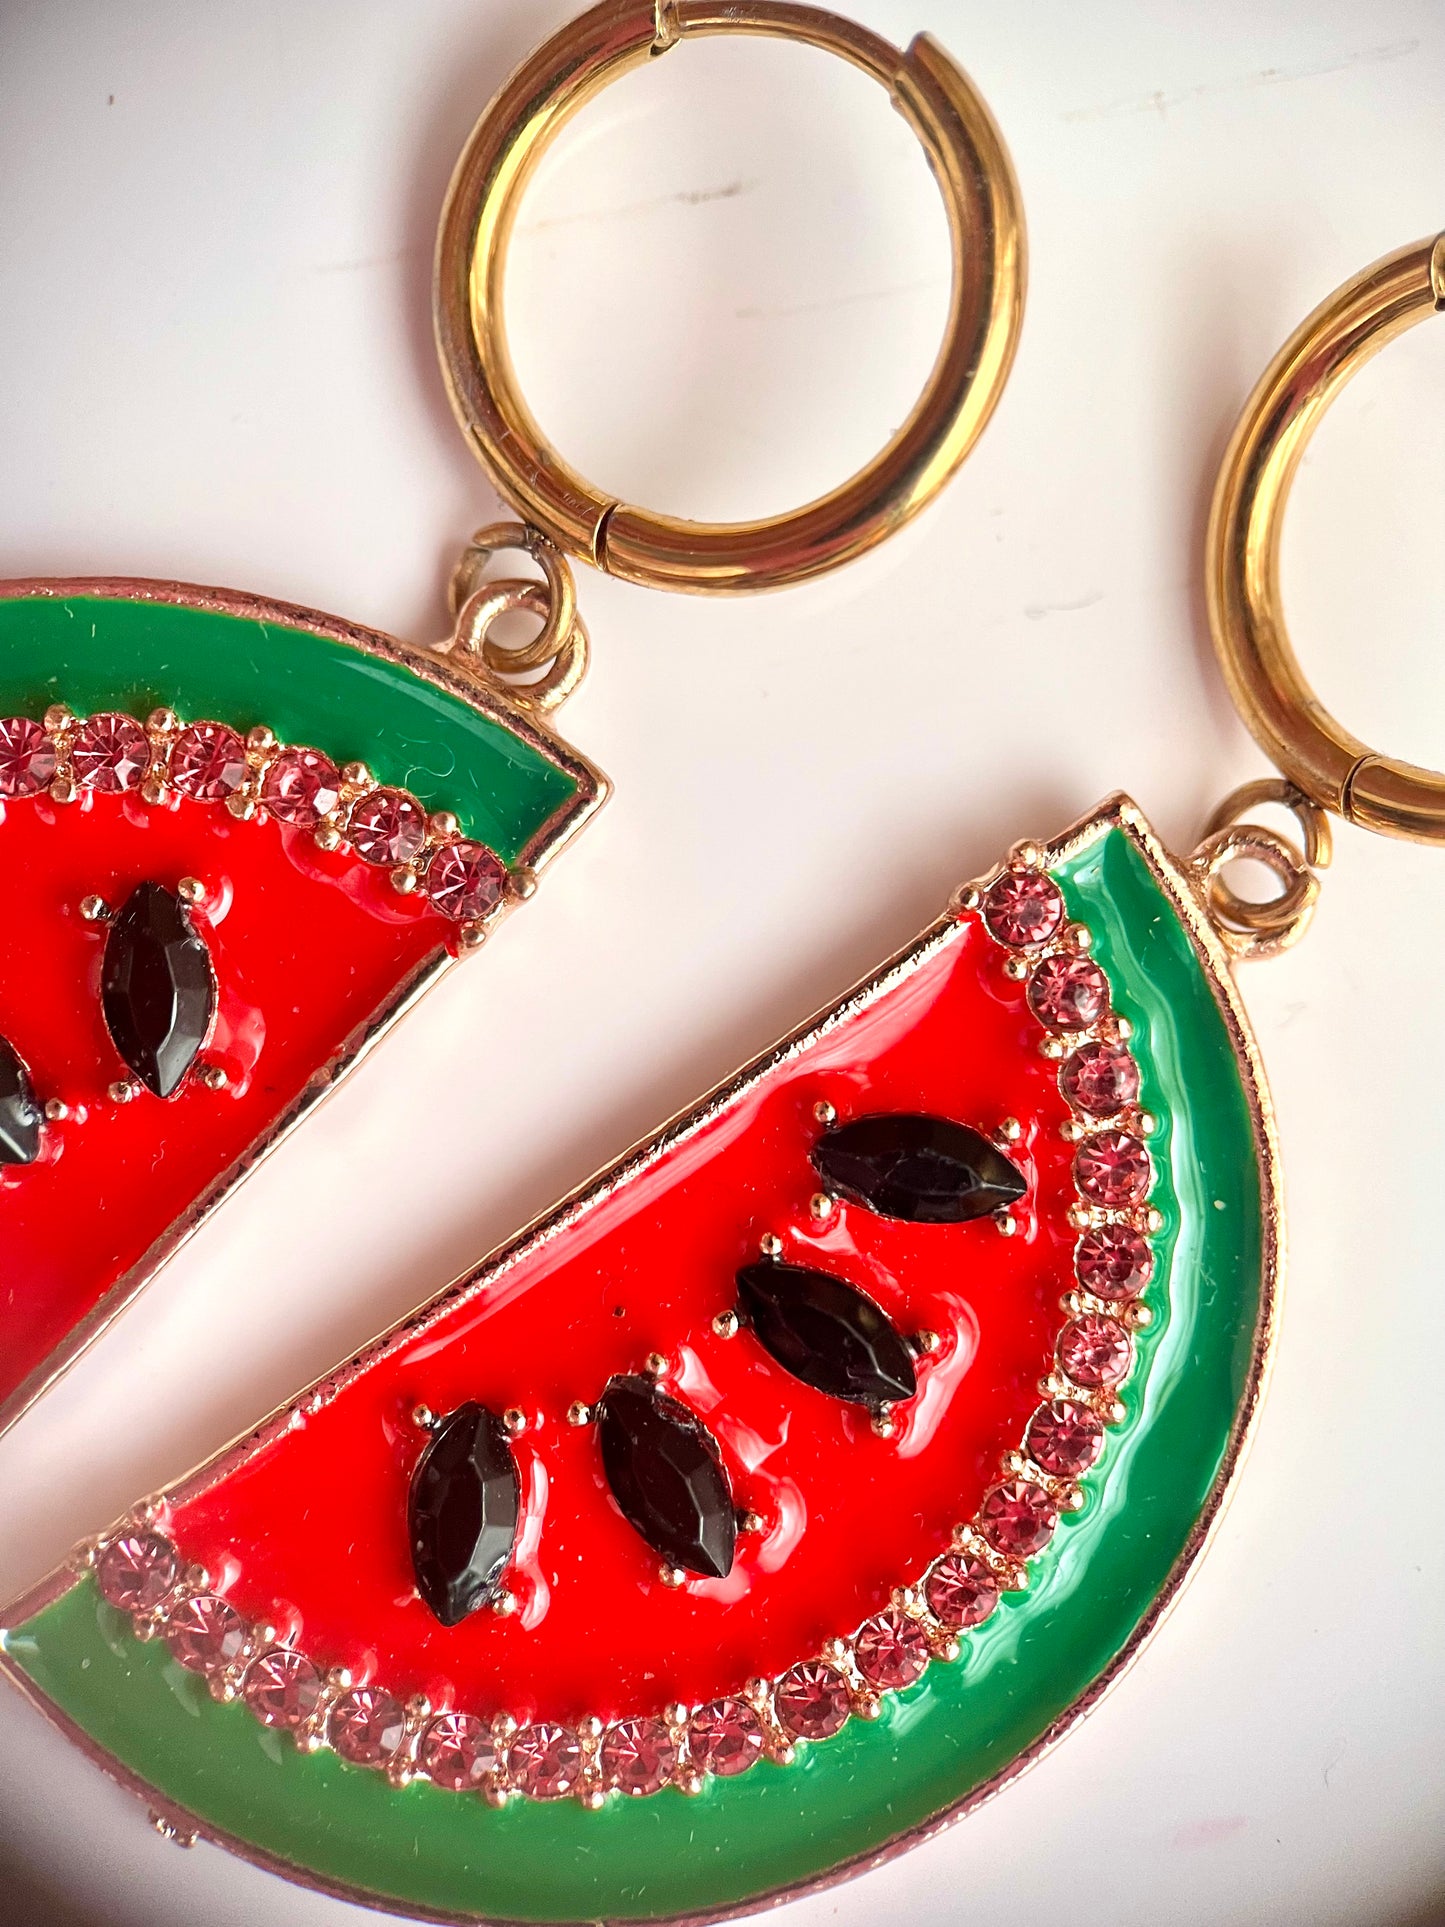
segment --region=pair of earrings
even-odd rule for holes
[[[1293,656],[1277,595],[1279,525],[1305,438],[1339,387],[1374,349],[1445,302],[1445,240],[1379,262],[1309,318],[1263,377],[1226,456],[1211,522],[1207,583],[1215,640],[1240,711],[1283,774],[1226,798],[1194,851],[1173,857],[1129,800],[1115,797],[1049,844],[1020,845],[899,958],[396,1330],[154,1503],[150,1540],[111,1538],[11,1606],[0,1666],[71,1726],[102,1734],[112,1770],[147,1787],[166,1825],[197,1829],[348,1896],[441,1918],[594,1917],[723,1914],[867,1863],[989,1796],[1088,1708],[1137,1649],[1208,1537],[1248,1437],[1273,1339],[1282,1219],[1272,1111],[1232,968],[1297,942],[1315,910],[1331,812],[1390,833],[1445,841],[1440,779],[1373,752],[1322,710]],[[567,552],[639,585],[730,592],[805,580],[869,549],[931,500],[973,446],[1007,381],[1023,309],[1024,238],[1017,186],[999,134],[968,78],[926,36],[900,51],[856,24],[781,0],[605,0],[552,38],[508,80],[468,141],[444,209],[437,257],[436,330],[449,391],[467,436],[522,522],[477,535],[453,578],[454,634],[430,652],[274,606],[360,713],[383,685],[409,719],[391,787],[432,782],[416,744],[451,772],[486,763],[460,822],[526,875],[586,819],[606,784],[544,728],[587,659]],[[842,55],[883,85],[926,149],[948,211],[955,273],[945,343],[918,404],[888,448],[840,488],[788,516],[710,527],[651,513],[597,491],[543,440],[518,385],[502,322],[507,245],[531,171],[561,126],[599,87],[699,34],[778,33]],[[495,1784],[533,1796],[508,1836],[473,1834],[404,1787],[414,1763],[439,1787],[459,1756],[461,1725],[439,1734],[426,1684],[440,1639],[472,1705],[503,1698],[476,1606],[501,1606],[521,1509],[513,1444],[533,1399],[497,1412],[465,1402],[430,1424],[408,1494],[414,1573],[432,1622],[396,1597],[394,1414],[427,1365],[486,1353],[488,1303],[539,1306],[589,1240],[625,1269],[668,1211],[668,1276],[714,1277],[736,1260],[685,1201],[717,1168],[719,1119],[746,1138],[747,1102],[779,1106],[741,1163],[758,1194],[792,1195],[801,1080],[838,1063],[897,1107],[872,1107],[810,1148],[819,1226],[846,1201],[880,1213],[901,1196],[922,1224],[967,1158],[1004,1241],[919,1265],[989,1340],[939,1400],[943,1429],[918,1443],[893,1411],[942,1379],[871,1295],[857,1252],[794,1265],[779,1240],[737,1275],[737,1306],[708,1313],[720,1338],[748,1329],[774,1366],[898,1431],[866,1510],[789,1436],[769,1441],[770,1475],[818,1502],[791,1561],[728,1600],[670,1583],[592,1602],[587,1651],[543,1621],[508,1661],[550,1717],[491,1737],[508,1749]],[[622,1516],[676,1575],[731,1564],[739,1518],[720,1450],[696,1411],[661,1387],[696,1304],[673,1297],[654,1372],[613,1371],[570,1415],[597,1428],[603,1478]],[[96,1605],[181,1600],[166,1651],[222,1689],[184,1712],[161,1661],[117,1659]],[[297,1752],[260,1764],[226,1694],[255,1668],[255,1715],[389,1774],[361,1790]],[[321,1650],[385,1653],[389,1687],[327,1674],[289,1645],[252,1653],[286,1602]],[[155,622],[158,602],[239,624],[258,653],[267,621],[201,592],[129,584],[96,595]],[[1031,1143],[1030,1210],[1009,1134],[961,1147],[956,1114],[998,1115],[1001,1095]],[[85,585],[19,584],[0,604],[22,639],[47,601],[85,599]],[[598,1812],[599,1846],[584,1853],[546,1804],[578,1785]],[[834,1740],[797,1773],[738,1774],[785,1736]],[[422,943],[387,959],[391,1013],[435,973]],[[1240,856],[1263,861],[1281,886],[1269,904],[1243,900],[1224,875]],[[542,623],[522,650],[499,649],[492,625],[520,607]],[[525,550],[545,582],[486,577],[505,548]],[[1263,801],[1294,811],[1301,844],[1247,820]],[[585,1496],[555,1489],[560,1524],[576,1523]],[[345,1521],[309,1496],[345,1483]],[[645,1819],[608,1791],[658,1793]],[[677,1820],[669,1788],[707,1789]],[[677,1697],[659,1705],[660,1652]],[[454,710],[472,709],[462,757]]]

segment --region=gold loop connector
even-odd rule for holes
[[[1270,957],[1298,943],[1310,924],[1319,896],[1318,870],[1330,865],[1332,841],[1327,815],[1319,806],[1284,779],[1266,778],[1247,783],[1230,794],[1212,813],[1191,862],[1213,926],[1233,958],[1239,961]],[[1254,860],[1270,870],[1282,886],[1279,895],[1263,902],[1242,897],[1224,878],[1225,867],[1238,860]],[[1300,826],[1303,849],[1288,838],[1259,825],[1238,820],[1242,812],[1265,804],[1276,804],[1293,812]]]
[[[453,634],[438,646],[459,667],[524,709],[544,712],[555,708],[576,689],[587,669],[589,638],[577,610],[575,583],[565,556],[538,531],[519,523],[497,523],[476,531],[463,551],[449,579],[449,601],[455,620]],[[541,625],[535,637],[515,647],[503,647],[489,633],[500,617],[520,611],[538,617]],[[513,578],[486,580],[486,571],[496,555],[508,551],[527,554],[541,570],[542,581]]]
[[[506,652],[506,663],[491,666],[516,670],[539,667],[559,656],[578,621],[575,584],[565,557],[538,530],[519,523],[497,523],[475,532],[454,568],[449,585],[450,606],[454,617],[460,616],[463,605],[481,588],[487,567],[496,555],[509,550],[527,554],[542,571],[547,599],[545,610],[531,610],[543,615],[542,629],[523,651]]]
[[[1205,823],[1201,838],[1206,839],[1243,819],[1246,812],[1264,805],[1277,805],[1293,814],[1299,827],[1305,862],[1312,871],[1329,868],[1333,855],[1333,837],[1327,812],[1283,777],[1265,777],[1249,781],[1229,793],[1214,810]]]
[[[488,633],[501,616],[522,612],[541,618],[545,628],[551,607],[546,584],[522,579],[501,579],[481,586],[463,602],[449,647],[454,660],[467,661],[472,673],[503,692],[514,706],[545,713],[559,706],[578,686],[586,672],[590,642],[581,619],[574,620],[560,648],[547,656],[537,657],[538,639],[514,649],[504,649]],[[524,681],[517,675],[546,664],[543,674]]]
[[[1267,368],[1237,425],[1217,483],[1207,540],[1206,583],[1213,639],[1235,704],[1262,748],[1291,782],[1316,804],[1381,833],[1424,842],[1445,842],[1445,775],[1379,754],[1345,728],[1323,707],[1302,671],[1287,632],[1280,593],[1279,562],[1283,515],[1307,443],[1332,400],[1360,366],[1407,329],[1445,307],[1445,238],[1444,234],[1387,256],[1338,290],[1303,323]]]
[[[972,448],[1002,393],[1016,349],[1024,298],[1025,240],[1019,193],[1006,148],[980,95],[943,50],[925,34],[902,51],[860,25],[796,0],[604,0],[561,29],[514,72],[478,122],[457,166],[441,221],[436,258],[435,315],[439,352],[453,408],[471,444],[503,495],[557,546],[629,582],[714,594],[761,589],[814,577],[865,552],[913,516],[942,488]],[[795,512],[746,522],[705,525],[627,505],[589,483],[549,443],[522,396],[508,348],[504,316],[505,261],[519,206],[540,159],[565,123],[608,83],[689,38],[725,33],[771,36],[805,43],[843,58],[881,84],[922,144],[940,188],[950,228],[953,273],[946,335],[921,397],[889,445],[850,480]]]

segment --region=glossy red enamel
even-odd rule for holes
[[[46,1126],[39,1162],[0,1172],[0,1331],[0,1402],[29,1376],[186,1210],[290,1107],[313,1076],[446,939],[449,927],[421,901],[399,897],[383,876],[349,856],[321,851],[309,835],[268,821],[239,822],[220,806],[178,799],[157,807],[130,795],[87,794],[63,807],[44,797],[8,802],[0,819],[0,1031],[26,1059],[40,1100],[61,1100],[72,1114]],[[211,953],[219,988],[218,1018],[203,1058],[224,1068],[230,1087],[215,1093],[191,1081],[168,1103],[146,1095],[119,1105],[106,1092],[126,1071],[101,1021],[99,987],[104,928],[84,922],[78,906],[91,893],[118,905],[144,879],[174,887],[186,875],[202,881],[207,898],[194,917]]]
[[[300,1622],[298,1641],[320,1664],[345,1664],[402,1696],[424,1690],[435,1704],[557,1720],[654,1712],[670,1700],[704,1701],[792,1664],[887,1605],[890,1588],[946,1546],[952,1525],[971,1516],[1037,1404],[1072,1277],[1072,1148],[1059,1133],[1067,1113],[1022,987],[1004,977],[1000,951],[971,919],[964,938],[770,1069],[693,1132],[419,1331],[398,1330],[341,1389],[179,1506],[168,1522],[185,1555],[226,1576],[227,1595],[253,1618]],[[567,1424],[569,1404],[594,1401],[612,1373],[636,1371],[652,1350],[672,1361],[664,1385],[698,1412],[721,1443],[739,1505],[760,1515],[762,1532],[745,1532],[729,1579],[663,1586],[656,1557],[622,1519],[603,1483],[595,1428]],[[415,1595],[405,1526],[408,1483],[425,1441],[410,1414],[419,1403],[443,1414],[469,1398],[528,1416],[517,1445],[525,1516],[509,1584],[519,1607],[508,1619],[484,1611],[444,1629]],[[989,1220],[961,1226],[903,1226],[846,1204],[820,1225],[810,1214],[815,1106],[826,1099],[843,1119],[882,1109],[935,1111],[989,1130],[1011,1115],[1024,1123],[1014,1154],[1030,1183],[1008,1239]],[[733,1275],[772,1230],[789,1258],[830,1268],[870,1292],[904,1331],[937,1330],[944,1344],[919,1364],[920,1389],[889,1440],[874,1435],[867,1416],[785,1377],[746,1331],[725,1340],[711,1320],[734,1302]]]

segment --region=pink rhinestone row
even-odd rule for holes
[[[364,863],[389,869],[394,886],[405,895],[419,890],[443,916],[461,925],[479,927],[500,906],[512,881],[504,863],[484,844],[458,836],[456,820],[445,813],[428,815],[421,803],[403,789],[377,785],[361,763],[339,767],[317,748],[281,745],[264,726],[242,735],[223,722],[199,721],[182,725],[170,710],[154,711],[144,724],[119,712],[102,712],[81,720],[55,705],[40,724],[27,717],[0,718],[0,802],[48,794],[55,802],[72,803],[84,790],[103,795],[135,792],[155,804],[173,794],[207,804],[221,804],[240,820],[265,815],[311,833],[323,849],[351,848]]]
[[[1075,1145],[1074,1180],[1078,1196],[1068,1215],[1079,1236],[1075,1251],[1076,1288],[1062,1300],[1067,1319],[1056,1340],[1056,1368],[1042,1384],[1045,1399],[1029,1420],[1022,1447],[1005,1468],[1012,1476],[985,1496],[974,1529],[1005,1557],[1025,1561],[1045,1545],[1063,1512],[1083,1503],[1077,1480],[1095,1464],[1103,1448],[1105,1428],[1126,1416],[1116,1394],[1135,1365],[1134,1333],[1152,1322],[1142,1296],[1154,1271],[1149,1236],[1161,1227],[1160,1215],[1147,1204],[1154,1168],[1145,1142],[1154,1121],[1139,1109],[1140,1076],[1127,1019],[1112,1010],[1108,976],[1091,956],[1088,930],[1067,922],[1063,893],[1043,869],[1039,853],[1025,845],[986,889],[967,893],[965,907],[981,911],[984,928],[1007,952],[1005,975],[1025,985],[1028,1007],[1043,1027],[1042,1055],[1059,1064],[1059,1087],[1073,1114],[1063,1130]]]
[[[826,1739],[853,1714],[877,1715],[880,1693],[914,1684],[933,1655],[956,1657],[957,1645],[945,1626],[978,1623],[998,1597],[940,1560],[928,1592],[941,1614],[935,1621],[919,1606],[894,1607],[866,1622],[851,1642],[833,1641],[827,1654],[699,1708],[670,1707],[666,1715],[584,1722],[574,1728],[543,1720],[521,1725],[506,1715],[487,1722],[470,1713],[434,1709],[419,1697],[404,1703],[382,1686],[355,1682],[340,1668],[325,1672],[270,1627],[254,1627],[197,1572],[186,1573],[174,1545],[153,1528],[139,1523],[104,1541],[92,1555],[97,1585],[107,1603],[130,1614],[138,1637],[162,1639],[178,1664],[204,1677],[216,1699],[242,1702],[261,1724],[290,1733],[307,1752],[329,1747],[352,1765],[382,1769],[398,1784],[423,1777],[448,1790],[479,1792],[497,1805],[515,1793],[542,1800],[573,1796],[597,1806],[608,1792],[645,1795],[671,1784],[698,1791],[706,1775],[733,1777],[764,1757],[787,1763],[797,1740]]]
[[[883,1695],[915,1685],[932,1659],[956,1659],[960,1635],[989,1619],[1004,1592],[1027,1587],[1027,1561],[1045,1548],[1064,1513],[1083,1504],[1079,1481],[1101,1456],[1107,1426],[1124,1418],[1116,1393],[1135,1365],[1133,1332],[1150,1322],[1140,1298],[1154,1267],[1147,1235],[1159,1226],[1146,1202],[1152,1174],[1126,1022],[1111,1014],[1108,980],[1088,956],[1085,933],[1066,924],[1062,894],[1037,865],[1018,862],[969,903],[1007,954],[1006,974],[1022,982],[1073,1115],[1066,1129],[1075,1143],[1076,1290],[1066,1295],[1054,1366],[1021,1443],[949,1549],[848,1638],[830,1639],[821,1654],[699,1708],[572,1726],[438,1709],[318,1665],[267,1627],[254,1628],[198,1574],[184,1575],[176,1548],[147,1525],[128,1528],[102,1544],[93,1559],[101,1595],[133,1616],[138,1635],[163,1638],[178,1663],[206,1676],[217,1698],[240,1699],[263,1725],[289,1731],[306,1751],[328,1746],[352,1764],[384,1770],[398,1784],[421,1776],[448,1790],[477,1792],[496,1805],[514,1794],[544,1800],[572,1797],[599,1807],[609,1793],[644,1796],[670,1785],[697,1792],[708,1776],[733,1777],[765,1758],[787,1764],[797,1742],[827,1740],[852,1717],[875,1718],[883,1711]]]

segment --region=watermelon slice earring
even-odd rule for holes
[[[1215,637],[1243,712],[1286,774],[1235,793],[1191,857],[1171,857],[1132,802],[1117,796],[1051,842],[1020,844],[900,955],[297,1400],[92,1542],[5,1613],[0,1667],[182,1839],[206,1838],[333,1894],[439,1920],[693,1920],[736,1913],[870,1865],[964,1813],[1033,1761],[1095,1701],[1161,1617],[1209,1536],[1249,1435],[1273,1336],[1280,1255],[1280,1186],[1268,1097],[1232,970],[1297,941],[1314,913],[1332,811],[1391,833],[1445,840],[1445,779],[1377,757],[1325,716],[1299,673],[1279,615],[1274,558],[1287,488],[1310,428],[1352,368],[1401,328],[1445,304],[1445,240],[1392,256],[1307,321],[1259,384],[1226,461],[1209,536]],[[1018,307],[1019,238],[1006,163],[968,86],[926,42],[901,57],[857,28],[797,6],[677,4],[588,14],[509,82],[462,162],[443,232],[441,334],[467,316],[471,348],[451,359],[460,408],[497,461],[562,538],[638,580],[730,588],[810,572],[878,534],[839,493],[783,526],[703,531],[598,503],[557,460],[523,461],[531,423],[497,362],[496,249],[536,145],[569,102],[689,31],[786,31],[846,53],[888,83],[933,150],[948,195],[994,197],[984,262],[996,320],[975,360],[1002,381]],[[1221,873],[1242,854],[1265,862],[1282,886],[1268,905],[1240,899]],[[1238,819],[1266,799],[1296,813],[1305,846]],[[903,464],[894,510],[918,505]]]

